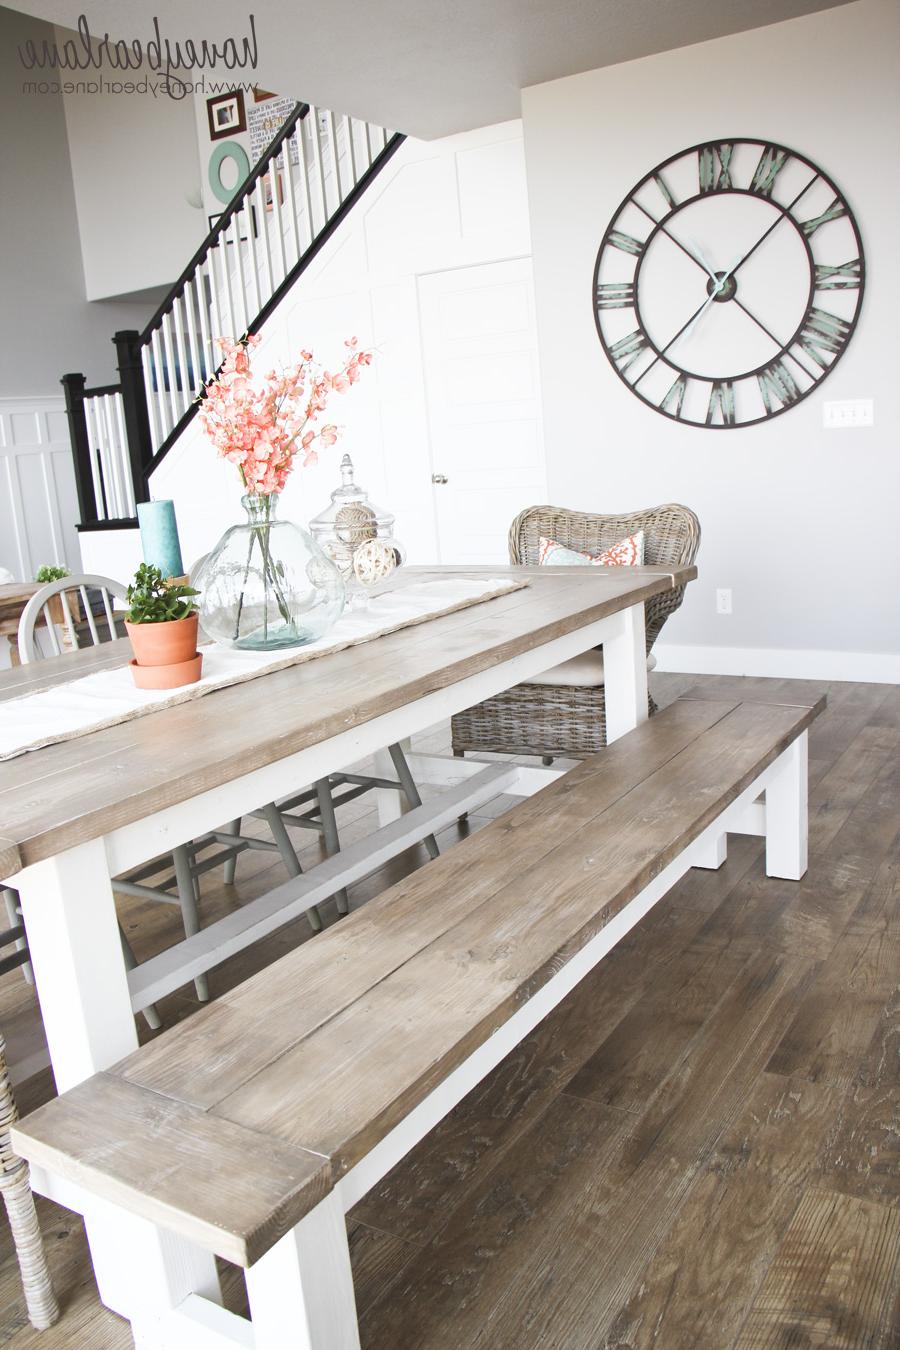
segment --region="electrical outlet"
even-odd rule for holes
[[[729,588],[721,588],[716,590],[716,612],[719,614],[732,614],[732,590]]]
[[[828,429],[845,429],[872,426],[874,422],[874,407],[872,399],[863,398],[837,401],[828,401],[823,404],[823,426]]]

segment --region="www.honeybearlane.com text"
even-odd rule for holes
[[[174,40],[162,36],[158,17],[152,19],[153,36],[143,43],[140,39],[111,39],[108,31],[101,39],[92,36],[86,15],[78,16],[77,35],[62,42],[29,40],[18,47],[18,58],[24,69],[99,70],[105,66],[115,70],[136,70],[145,65],[164,76],[172,96],[180,97],[175,91],[181,83],[172,71],[213,70],[221,66],[228,70],[257,68],[258,52],[254,14],[248,16],[249,35],[239,38],[230,36],[217,40],[187,38]]]

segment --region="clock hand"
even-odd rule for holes
[[[641,381],[655,366],[665,354],[684,333],[695,324],[715,298],[718,291],[714,291],[694,313],[689,318],[663,348],[661,348],[653,360],[632,382],[632,388],[636,388]]]
[[[710,276],[714,275],[708,264],[688,247],[650,212],[638,202],[632,199],[634,205],[680,249],[705,272]]]

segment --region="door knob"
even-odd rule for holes
[[[438,473],[432,473],[432,483],[438,485],[446,485],[449,481],[446,475]]]

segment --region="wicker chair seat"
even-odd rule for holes
[[[606,746],[605,690],[603,684],[537,684],[532,679],[452,717],[452,748],[457,756],[470,751],[551,757],[585,758]],[[569,548],[596,555],[641,528],[645,532],[645,564],[676,567],[692,564],[699,548],[700,528],[696,514],[684,505],[670,504],[628,514],[612,515],[589,514],[546,505],[530,507],[514,519],[509,534],[510,561],[515,565],[539,565],[539,538],[551,538]],[[651,598],[645,605],[647,657],[664,624],[683,601],[684,586]],[[651,697],[648,703],[651,716],[657,708]]]

